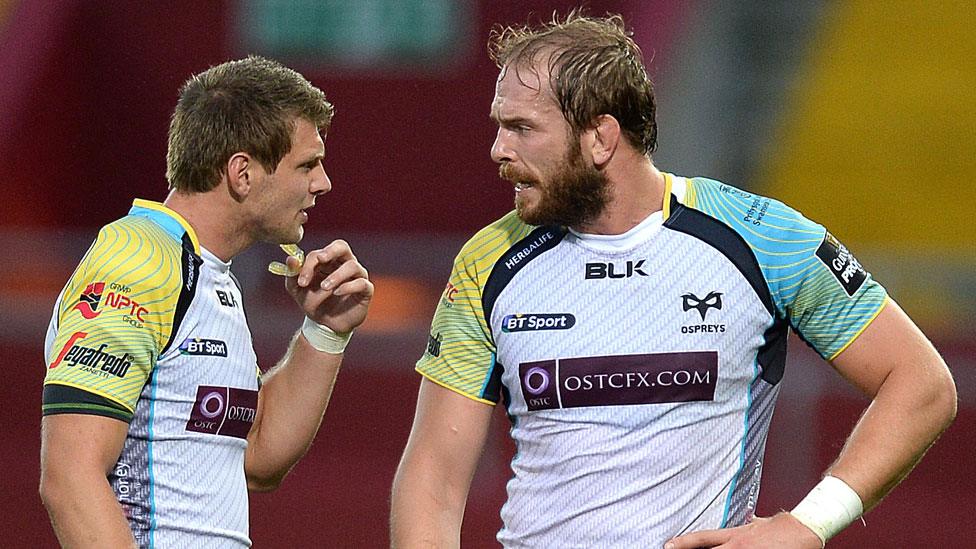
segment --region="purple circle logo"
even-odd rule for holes
[[[524,375],[523,381],[524,385],[528,392],[534,395],[538,395],[546,390],[550,384],[550,373],[543,368],[538,366],[529,369]]]
[[[220,415],[223,411],[225,406],[224,397],[220,392],[212,391],[202,398],[199,408],[200,412],[207,418],[212,419]]]

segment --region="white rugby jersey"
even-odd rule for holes
[[[752,514],[757,500],[766,437],[785,365],[787,334],[791,326],[827,360],[837,355],[877,316],[887,295],[844,247],[824,229],[783,204],[712,180],[677,178],[668,174],[664,208],[624,235],[614,237],[579,235],[559,227],[529,227],[512,212],[475,235],[462,249],[434,317],[428,348],[416,367],[427,379],[486,404],[505,401],[516,449],[498,540],[507,547],[654,547],[681,533],[743,524]]]
[[[45,342],[48,369],[44,384],[43,414],[72,413],[97,414],[129,422],[128,433],[119,459],[109,478],[138,544],[143,547],[248,547],[248,496],[244,471],[245,441],[257,411],[259,372],[243,308],[241,292],[227,264],[200,246],[192,227],[176,213],[158,203],[136,199],[129,215],[104,227],[59,296]]]

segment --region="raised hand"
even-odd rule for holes
[[[296,257],[288,256],[288,267],[298,271],[296,276],[286,277],[285,284],[286,288],[309,319],[338,333],[350,332],[364,321],[374,290],[367,271],[358,261],[347,242],[343,240],[335,240],[326,247],[308,252],[302,265]]]

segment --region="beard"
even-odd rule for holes
[[[578,151],[579,147],[570,146],[559,168],[543,181],[526,173],[521,173],[509,163],[500,166],[499,171],[501,177],[508,181],[529,183],[540,195],[535,207],[530,207],[517,194],[515,200],[516,213],[523,222],[532,225],[560,225],[570,227],[580,227],[591,222],[602,213],[610,199],[610,191],[606,175],[591,165],[587,165]]]

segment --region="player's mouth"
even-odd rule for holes
[[[537,182],[531,175],[515,168],[512,164],[506,162],[499,166],[499,176],[503,179],[513,184],[516,195],[535,186]]]

